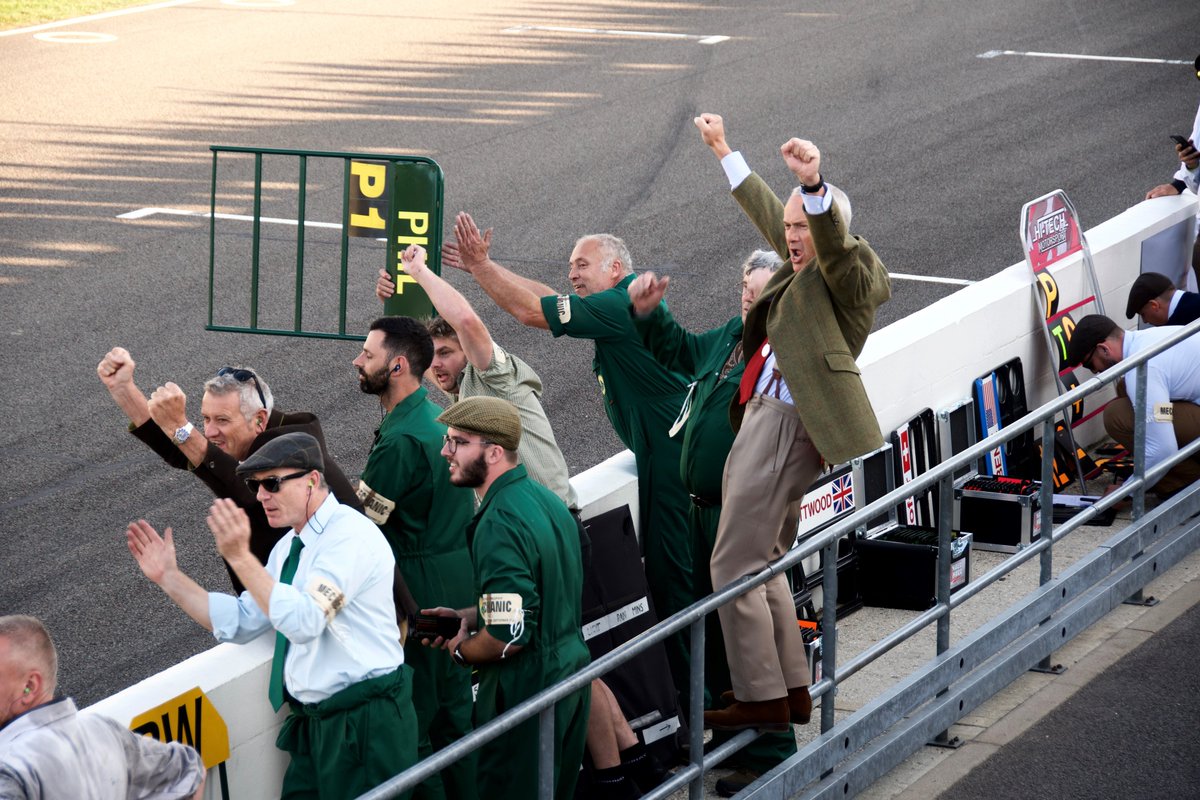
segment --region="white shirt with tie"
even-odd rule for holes
[[[295,699],[306,704],[317,703],[358,682],[394,672],[403,661],[392,590],[395,561],[390,547],[379,528],[362,514],[338,502],[331,493],[317,509],[299,535],[292,529],[274,545],[265,568],[277,581],[297,534],[305,544],[291,585],[277,582],[270,595],[270,616],[265,615],[247,590],[238,597],[222,593],[209,593],[209,610],[215,637],[222,642],[245,643],[268,631],[279,631],[290,641],[284,669],[284,685]]]

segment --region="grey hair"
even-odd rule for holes
[[[620,260],[623,269],[622,274],[633,273],[633,264],[631,254],[625,242],[620,238],[610,234],[603,233],[583,236],[576,242],[576,246],[586,241],[593,241],[597,242],[603,255],[606,265],[610,265],[615,260]]]
[[[784,262],[775,251],[759,249],[752,252],[743,263],[742,268],[743,278],[759,270],[766,269],[773,273],[781,267]]]
[[[10,651],[15,651],[16,656],[25,660],[18,665],[23,668],[34,664],[42,669],[45,678],[52,694],[57,685],[58,660],[56,650],[49,633],[41,621],[34,617],[25,615],[0,616],[0,637],[7,638],[10,642]]]
[[[838,206],[847,228],[850,228],[852,216],[852,209],[850,200],[847,194],[841,189],[830,183],[826,182],[825,186],[827,190],[832,196],[834,201]],[[802,188],[798,186],[793,189],[793,195],[803,195]]]
[[[215,396],[222,396],[236,392],[239,396],[239,410],[247,421],[260,409],[265,408],[269,416],[273,408],[273,395],[267,383],[253,370],[236,366],[231,369],[244,370],[254,375],[254,381],[238,381],[232,374],[218,375],[207,380],[204,385],[204,391]],[[265,406],[259,396],[259,389],[261,389]]]

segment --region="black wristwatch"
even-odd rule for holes
[[[455,663],[461,666],[468,666],[468,664],[461,652],[462,641],[455,648],[452,653],[452,658]]]

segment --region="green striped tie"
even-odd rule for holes
[[[269,698],[274,710],[278,711],[282,707],[284,700],[284,666],[289,643],[288,639],[281,633],[277,632],[269,686]],[[290,584],[296,572],[304,544],[300,537],[296,535],[291,544],[291,549],[281,572],[280,581],[285,584]]]

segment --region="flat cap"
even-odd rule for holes
[[[1173,290],[1175,287],[1171,280],[1164,275],[1154,272],[1146,272],[1139,275],[1132,285],[1128,297],[1126,309],[1127,318],[1132,319],[1149,301],[1158,297],[1168,290]]]
[[[450,427],[478,434],[510,451],[517,450],[521,436],[522,428],[519,414],[515,406],[507,401],[492,397],[477,396],[458,401],[448,408],[438,417],[438,421]]]
[[[283,467],[291,467],[303,470],[317,470],[324,473],[324,461],[320,446],[316,438],[308,433],[300,432],[293,432],[273,438],[252,454],[236,468],[236,473],[240,475]]]
[[[1080,365],[1099,343],[1103,342],[1118,326],[1113,320],[1103,315],[1094,314],[1083,317],[1076,325],[1067,344],[1067,364],[1072,367]]]

